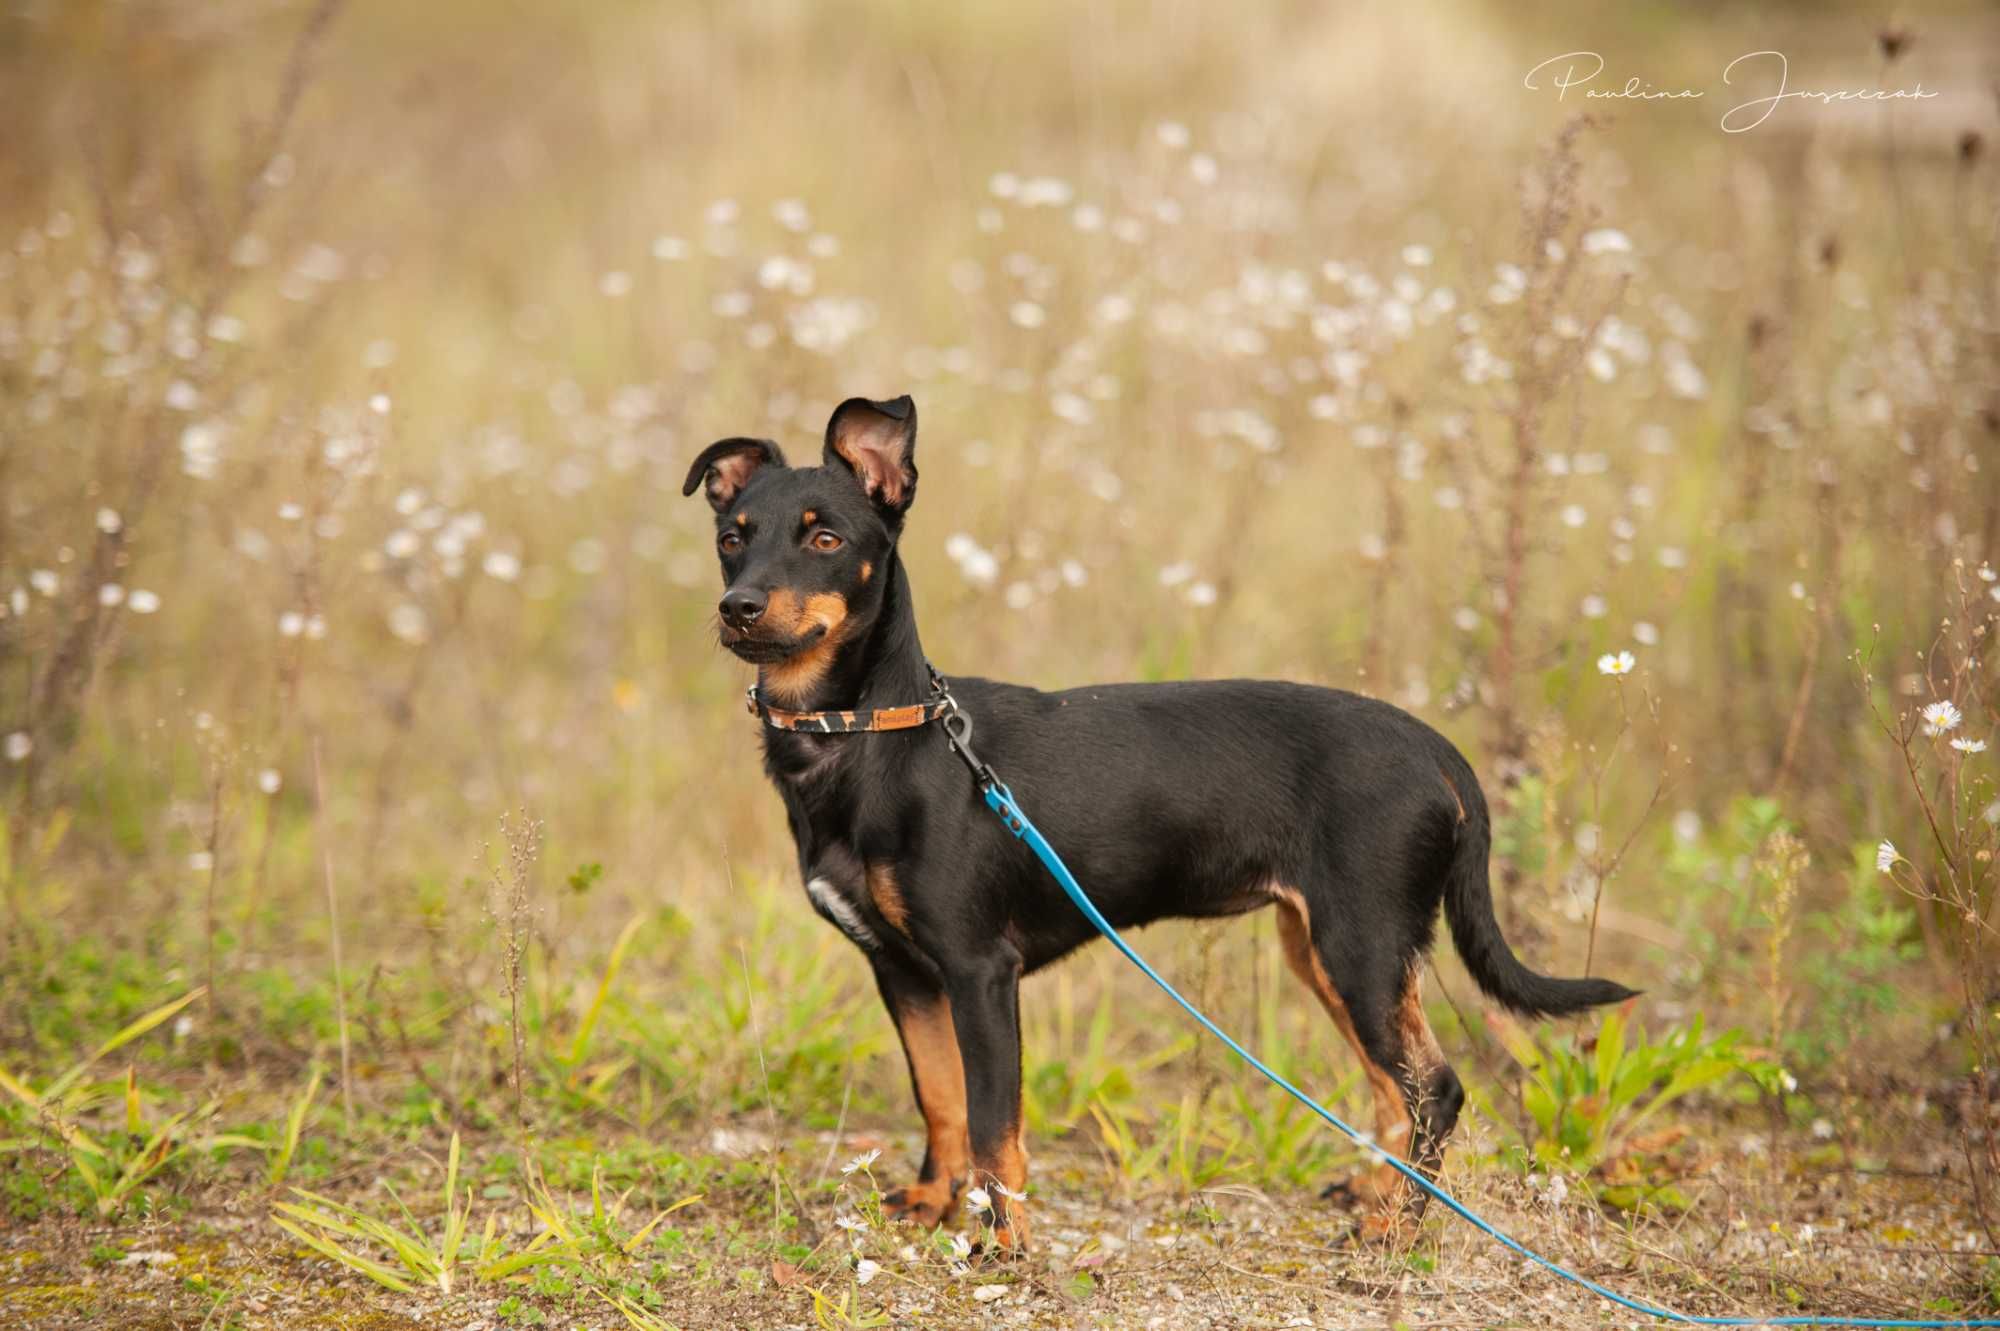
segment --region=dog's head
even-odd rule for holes
[[[824,674],[838,645],[866,625],[880,605],[880,587],[918,480],[914,457],[918,414],[907,395],[889,401],[852,398],[837,407],[828,422],[820,467],[791,468],[774,441],[744,438],[723,439],[709,446],[692,462],[682,493],[703,489],[716,513],[716,540],[725,590],[718,607],[720,641],[743,660],[765,667],[766,690],[802,696]]]

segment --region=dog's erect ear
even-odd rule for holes
[[[765,466],[787,467],[786,460],[776,444],[768,439],[730,438],[711,443],[692,463],[683,487],[683,496],[690,495],[704,483],[709,502],[719,512],[731,504],[758,469]]]
[[[894,515],[900,515],[913,501],[918,475],[914,460],[918,417],[913,400],[906,395],[886,402],[857,397],[844,402],[832,413],[826,432],[823,459],[827,466],[839,465],[851,471],[873,501]]]

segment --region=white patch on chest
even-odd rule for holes
[[[807,893],[821,913],[830,919],[853,941],[865,949],[876,950],[880,945],[879,941],[868,927],[855,905],[825,877],[812,877],[806,884]]]

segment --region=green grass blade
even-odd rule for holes
[[[358,1272],[394,1291],[409,1294],[416,1293],[416,1288],[397,1275],[391,1268],[355,1253],[332,1241],[306,1231],[287,1219],[272,1217],[275,1224],[311,1248],[341,1265]]]
[[[207,989],[199,987],[180,998],[148,1012],[121,1029],[89,1056],[70,1068],[41,1092],[41,1101],[57,1100],[97,1061],[155,1028],[204,995]]]
[[[571,1066],[580,1065],[588,1051],[605,1002],[625,960],[625,956],[643,921],[643,916],[634,916],[624,927],[615,942],[599,984],[573,1039],[567,1061]]]

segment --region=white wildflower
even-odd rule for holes
[[[122,530],[122,518],[117,511],[109,507],[100,507],[96,515],[96,526],[99,531],[108,535],[115,535]]]
[[[1960,752],[1968,754],[1977,754],[1985,751],[1988,743],[1982,739],[1967,737],[1957,737],[1949,741],[1952,748]]]
[[[16,731],[7,735],[4,744],[4,752],[8,761],[18,763],[25,760],[33,751],[33,741],[26,731]]]
[[[1612,228],[1598,228],[1584,234],[1580,242],[1582,251],[1587,255],[1620,254],[1632,252],[1632,245],[1628,237],[1622,231]]]
[[[127,596],[126,606],[134,613],[144,615],[155,613],[160,607],[161,602],[158,594],[146,589],[133,589]]]
[[[1885,839],[1878,844],[1876,855],[1876,864],[1878,871],[1885,874],[1890,872],[1895,864],[1902,858],[1896,847],[1889,840]]]
[[[266,795],[276,795],[282,787],[282,775],[276,768],[265,768],[259,774],[257,780],[259,789]]]
[[[880,1263],[872,1259],[862,1258],[856,1262],[855,1273],[857,1283],[865,1286],[881,1273],[882,1269]]]
[[[101,607],[112,608],[116,607],[124,602],[126,594],[125,588],[117,583],[108,582],[98,586],[98,601]]]
[[[182,471],[194,479],[212,479],[218,469],[221,445],[221,429],[214,424],[205,422],[188,425],[182,432],[179,443],[182,459]]]
[[[421,643],[427,638],[428,626],[427,617],[421,608],[406,601],[393,608],[388,617],[388,627],[393,635],[404,642],[415,644]]]
[[[842,1167],[842,1173],[850,1176],[858,1172],[868,1170],[879,1158],[881,1153],[879,1149],[872,1149],[853,1158]]]
[[[965,1200],[968,1207],[976,1214],[981,1214],[991,1211],[992,1203],[990,1195],[985,1188],[975,1186],[965,1194]]]
[[[1631,673],[1637,663],[1634,654],[1628,650],[1622,650],[1616,653],[1610,653],[1600,656],[1597,662],[1597,668],[1601,674],[1609,676],[1622,676]]]
[[[1963,718],[1959,710],[1950,700],[1941,700],[1925,706],[1920,713],[1925,733],[1930,736],[1939,736],[1957,727]]]

